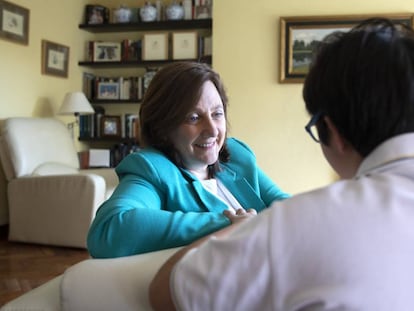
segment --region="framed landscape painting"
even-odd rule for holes
[[[299,83],[303,82],[308,70],[313,55],[313,51],[325,36],[336,31],[348,31],[353,27],[366,19],[376,17],[382,17],[387,18],[396,23],[403,23],[411,27],[413,26],[413,14],[382,14],[378,15],[324,16],[280,17],[280,46],[279,83]]]

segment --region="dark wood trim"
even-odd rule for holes
[[[129,23],[118,23],[96,24],[80,24],[78,28],[94,33],[107,32],[117,32],[140,31],[153,31],[169,29],[169,30],[188,29],[212,29],[212,19],[197,19],[193,20],[166,21],[147,22]]]

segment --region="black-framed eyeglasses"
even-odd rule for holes
[[[305,129],[309,134],[311,137],[315,142],[320,143],[320,141],[318,131],[316,127],[316,125],[320,119],[323,114],[322,112],[317,112],[319,113],[314,114],[308,123],[305,127]]]

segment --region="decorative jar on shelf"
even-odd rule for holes
[[[167,20],[180,20],[184,18],[184,10],[183,6],[179,4],[175,1],[174,1],[169,5],[168,5],[165,12]]]
[[[127,8],[125,5],[121,5],[119,9],[114,10],[115,20],[118,23],[127,23],[131,21],[132,14],[131,9]]]
[[[155,21],[157,17],[157,9],[152,5],[148,2],[145,2],[145,4],[140,10],[140,16],[142,21],[144,22],[148,22]]]

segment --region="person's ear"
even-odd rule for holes
[[[329,133],[329,146],[335,148],[338,152],[343,153],[348,149],[349,145],[348,143],[339,132],[336,126],[335,125],[328,116],[324,116],[324,120],[327,126]]]

